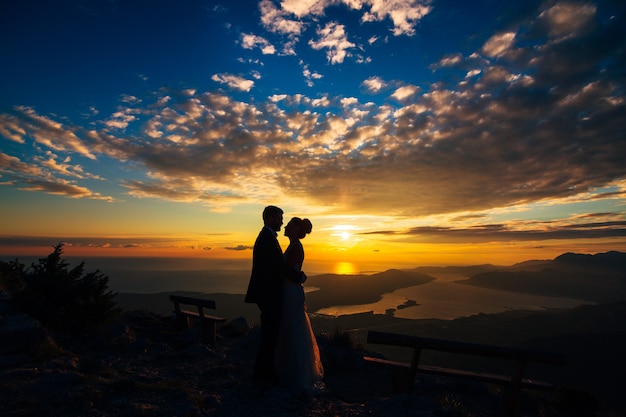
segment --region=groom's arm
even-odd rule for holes
[[[277,261],[280,272],[280,275],[284,278],[294,282],[299,283],[304,282],[301,277],[305,274],[298,269],[294,268],[288,264],[281,254]]]
[[[273,236],[269,235],[264,236],[263,243],[263,249],[264,257],[270,265],[268,265],[275,273],[274,277],[278,280],[287,279],[296,283],[300,283],[303,282],[301,278],[302,276],[301,272],[291,267],[286,261],[283,256],[283,254],[277,240]]]
[[[282,252],[278,246],[275,256],[275,264],[280,276],[284,279],[287,279],[296,283],[301,283],[303,273],[298,269],[293,268],[285,259]]]

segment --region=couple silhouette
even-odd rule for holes
[[[259,383],[259,388],[263,391],[279,386],[297,395],[312,395],[323,388],[323,370],[318,346],[306,311],[304,289],[302,283],[307,279],[301,267],[304,259],[304,250],[300,240],[312,231],[312,225],[310,220],[293,217],[285,227],[285,235],[291,241],[284,254],[276,237],[283,224],[283,210],[275,206],[266,206],[262,216],[264,225],[255,242],[253,252],[252,272],[245,299],[246,303],[256,303],[260,310],[261,326],[261,337],[252,378]]]

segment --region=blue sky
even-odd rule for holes
[[[428,243],[519,245],[538,249],[551,242],[554,251],[625,249],[626,110],[624,80],[626,35],[623,2],[398,0],[244,1],[12,1],[0,5],[0,31],[3,41],[3,63],[0,69],[0,214],[4,248],[19,245],[37,237],[73,239],[76,246],[149,246],[148,241],[179,241],[196,248],[249,250],[263,205],[280,204],[289,215],[309,216],[317,221],[317,246],[338,237],[341,251],[357,247],[374,254],[390,250],[416,256],[410,246]]]

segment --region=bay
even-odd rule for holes
[[[513,310],[537,310],[571,308],[584,304],[596,304],[590,301],[556,297],[540,296],[479,287],[453,282],[433,281],[425,284],[404,288],[383,295],[380,301],[370,304],[346,306],[336,306],[319,309],[316,313],[334,316],[362,313],[371,311],[375,314],[388,314],[392,310],[393,317],[411,319],[452,319],[469,316],[481,313],[490,314]],[[418,305],[409,305],[411,300]]]
[[[512,310],[538,310],[558,308],[571,308],[584,304],[595,304],[591,301],[556,297],[539,296],[460,284],[446,277],[438,277],[437,280],[424,284],[398,289],[392,292],[380,295],[380,300],[371,304],[328,306],[311,313],[335,316],[372,312],[376,314],[391,314],[397,318],[416,319],[453,319],[482,313],[489,314]],[[249,280],[249,270],[131,270],[117,269],[110,274],[110,288],[116,292],[144,294],[179,291],[185,291],[207,293],[244,294]],[[312,276],[311,285],[304,286],[307,292],[316,290]],[[412,300],[417,305],[410,305]]]

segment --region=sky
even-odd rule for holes
[[[3,40],[0,70],[0,255],[48,255],[51,247],[63,240],[67,256],[175,256],[214,259],[250,259],[252,245],[262,225],[261,212],[266,205],[278,205],[285,210],[285,223],[293,216],[310,218],[314,230],[304,241],[307,260],[335,265],[334,272],[346,273],[412,265],[511,264],[529,259],[550,259],[565,252],[592,253],[626,249],[626,5],[621,1],[316,0],[153,0],[104,0],[40,1],[4,1],[0,7],[0,35]],[[289,244],[280,231],[281,246]]]

